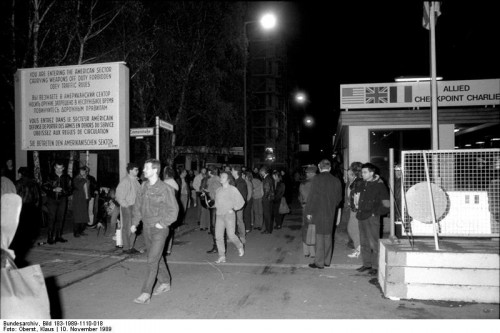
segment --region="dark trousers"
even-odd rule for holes
[[[263,199],[262,198],[263,217],[265,230],[270,233],[272,233],[273,229],[273,202],[269,200]]]
[[[360,243],[361,247],[361,254],[363,266],[370,267],[378,269],[379,246],[380,232],[380,216],[375,215],[368,218],[364,220],[359,220]]]
[[[198,223],[200,223],[201,219],[202,209],[201,202],[200,198],[201,192],[196,192],[196,218]]]
[[[279,213],[280,203],[281,201],[277,203],[273,203],[273,213],[274,227],[278,227],[281,228],[284,218],[285,215]]]
[[[73,228],[73,234],[75,235],[83,233],[86,227],[87,223],[74,223]]]
[[[120,216],[122,228],[122,242],[124,250],[129,250],[134,246],[133,241],[136,235],[131,233],[130,228],[132,224],[133,205],[126,207],[120,207]]]
[[[330,235],[320,234],[316,233],[315,256],[315,264],[319,267],[329,266],[331,263],[333,251],[333,246],[332,237],[331,233]]]
[[[245,229],[247,230],[251,230],[252,219],[253,199],[254,198],[250,198],[250,200],[248,200],[244,208],[244,219]]]
[[[211,208],[210,210],[209,208],[210,216],[210,232],[212,236],[213,240],[213,246],[216,247],[215,227],[216,221],[216,210],[215,208]]]
[[[47,205],[49,218],[48,229],[48,239],[52,240],[55,238],[61,237],[63,232],[64,222],[66,214],[67,208],[67,196],[59,199],[54,199],[47,196]]]
[[[156,280],[160,283],[170,283],[171,277],[164,257],[163,256],[163,252],[169,232],[169,228],[158,229],[154,226],[144,225],[143,229],[143,233],[147,251],[147,267],[146,278],[142,287],[142,292],[151,294]]]

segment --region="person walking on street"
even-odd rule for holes
[[[242,172],[242,177],[245,181],[247,186],[247,193],[246,202],[244,210],[244,220],[245,228],[246,233],[249,233],[252,229],[252,220],[253,198],[253,186],[252,181],[253,177],[251,173],[252,172],[244,172],[243,174]]]
[[[310,191],[305,207],[305,213],[309,223],[313,223],[316,229],[315,260],[308,267],[322,269],[330,266],[333,252],[333,238],[335,218],[337,207],[342,199],[342,186],[340,180],[331,174],[331,164],[329,160],[324,159],[318,164],[320,173],[313,178]]]
[[[253,199],[252,212],[252,228],[257,230],[261,230],[263,223],[263,217],[262,198],[264,194],[262,182],[258,176],[257,177],[251,172],[252,179],[251,181],[253,186],[252,199]]]
[[[182,206],[182,210],[180,211],[181,219],[181,224],[184,222],[187,211],[189,207],[190,198],[191,194],[191,190],[188,178],[187,176],[188,174],[186,170],[182,170],[179,174],[178,185],[179,183],[179,196],[180,202]]]
[[[317,172],[317,167],[313,165],[309,165],[305,170],[306,176],[306,180],[302,182],[299,186],[299,201],[302,207],[302,230],[303,252],[305,257],[315,258],[315,245],[307,244],[306,240],[307,236],[307,231],[309,222],[308,221],[305,214],[305,206],[307,202],[310,191],[312,180]]]
[[[345,207],[348,211],[349,217],[347,227],[348,234],[350,238],[353,242],[354,249],[352,253],[347,256],[353,258],[358,258],[361,252],[359,229],[359,223],[356,217],[356,208],[355,208],[352,195],[355,188],[357,188],[363,180],[361,173],[362,162],[353,162],[350,167],[347,173],[347,178],[345,198]]]
[[[244,208],[247,200],[248,192],[248,188],[246,182],[242,177],[241,167],[237,166],[233,166],[231,169],[231,174],[234,179],[235,186],[238,190],[243,198],[245,203],[241,209],[236,211],[236,221],[238,234],[240,241],[244,244],[246,243],[246,239],[245,235],[246,233],[246,229],[244,219]]]
[[[141,190],[141,186],[138,180],[139,168],[137,164],[133,163],[128,163],[126,168],[127,174],[120,182],[117,187],[115,192],[116,200],[119,204],[122,242],[123,246],[123,252],[129,254],[135,254],[140,252],[134,248],[133,235],[130,231],[130,227],[132,226],[132,216],[139,191]]]
[[[236,212],[242,209],[245,203],[244,199],[237,188],[229,184],[229,173],[225,172],[222,172],[220,178],[220,182],[222,186],[218,188],[215,197],[216,219],[215,231],[217,246],[219,257],[216,263],[226,263],[224,238],[224,234],[226,231],[228,239],[237,247],[239,256],[244,256],[244,245],[235,234],[236,222]]]
[[[97,218],[96,220],[98,208],[99,192],[99,186],[95,177],[90,174],[90,168],[87,166],[85,166],[85,177],[88,182],[88,208],[89,221],[87,226],[93,229],[97,227]]]
[[[153,159],[149,159],[145,161],[143,172],[146,180],[142,185],[134,205],[132,225],[130,229],[132,233],[136,233],[138,224],[142,221],[144,237],[147,251],[147,267],[146,276],[141,291],[141,295],[134,300],[135,303],[142,304],[149,304],[152,295],[159,295],[170,290],[171,277],[163,254],[165,244],[169,231],[169,226],[177,220],[179,209],[177,201],[175,197],[174,189],[159,179],[159,175],[161,164],[159,160]],[[159,285],[152,294],[156,280],[158,280]]]
[[[285,195],[286,190],[286,186],[282,179],[282,175],[279,171],[275,171],[272,175],[275,183],[275,193],[273,203],[273,220],[274,220],[273,224],[275,229],[281,229],[283,222],[285,214],[280,214],[280,207],[282,199]]]
[[[173,244],[175,234],[175,230],[178,225],[177,225],[183,217],[181,200],[179,190],[179,181],[175,179],[175,172],[170,166],[166,166],[163,173],[164,175],[164,182],[173,188],[176,199],[179,206],[179,212],[178,216],[177,221],[169,226],[169,234],[167,238],[167,247],[166,254],[167,256],[171,255]]]
[[[48,214],[49,216],[47,242],[49,244],[53,244],[56,242],[67,242],[67,240],[62,237],[66,215],[68,202],[68,198],[72,193],[72,178],[64,172],[65,168],[62,162],[58,161],[54,165],[54,172],[50,174],[42,186],[42,190],[46,194]]]
[[[218,175],[218,170],[211,166],[208,170],[208,174],[209,176],[207,180],[207,191],[206,193],[210,199],[215,200],[216,193],[217,189],[221,186],[220,179]],[[210,233],[213,239],[213,245],[212,249],[207,251],[207,253],[218,253],[217,247],[215,230],[216,216],[216,211],[215,207],[209,207],[210,229]]]
[[[207,227],[201,225],[201,218],[202,208],[200,200],[201,190],[201,184],[204,177],[206,177],[206,168],[201,168],[200,172],[194,177],[192,184],[193,190],[195,191],[196,195],[196,202],[195,206],[196,208],[196,212],[195,214],[197,223],[200,225],[200,230],[202,230],[202,228],[208,228],[208,226],[205,226]]]
[[[374,276],[378,274],[378,260],[380,232],[380,217],[388,213],[389,203],[389,195],[386,186],[380,176],[376,173],[377,167],[369,162],[362,165],[362,172],[363,182],[360,182],[358,187],[354,190],[353,197],[353,202],[357,210],[356,217],[359,223],[361,254],[363,265],[356,270],[360,272],[369,271],[368,273]]]
[[[90,188],[90,182],[87,178],[86,171],[86,167],[82,166],[79,170],[79,174],[74,178],[73,185],[73,193],[72,208],[74,219],[74,223],[73,234],[75,238],[82,236],[88,236],[84,231],[87,226],[89,222],[89,212]]]
[[[275,189],[274,180],[267,166],[263,166],[260,170],[260,173],[263,180],[263,192],[262,203],[263,213],[264,229],[261,234],[271,234],[273,230],[273,205]]]

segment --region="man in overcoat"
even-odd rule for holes
[[[307,219],[316,226],[316,239],[315,250],[316,254],[314,262],[308,267],[322,269],[331,265],[333,251],[333,237],[335,218],[337,207],[340,203],[342,199],[342,186],[340,180],[330,173],[331,167],[331,162],[325,159],[318,164],[320,172],[313,178],[309,195],[305,207],[305,214]]]

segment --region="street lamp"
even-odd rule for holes
[[[243,83],[243,93],[244,127],[244,162],[245,166],[248,166],[248,157],[247,118],[247,60],[248,42],[249,44],[247,33],[247,25],[249,24],[259,22],[255,20],[244,22],[243,28],[244,44],[244,60]],[[273,29],[277,23],[277,19],[275,15],[271,13],[265,13],[261,18],[259,23],[263,29],[268,30]]]
[[[311,116],[307,116],[304,118],[304,122],[305,126],[310,127],[314,125],[314,120]]]
[[[295,101],[299,104],[305,104],[307,100],[307,97],[305,93],[303,92],[297,92],[295,95]]]

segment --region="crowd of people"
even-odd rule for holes
[[[11,245],[21,253],[21,248],[29,248],[37,235],[26,231],[26,220],[32,219],[43,206],[46,211],[47,244],[69,241],[63,237],[64,223],[68,206],[68,198],[72,195],[73,233],[74,238],[85,236],[85,228],[100,225],[115,226],[116,246],[129,255],[137,253],[134,240],[140,231],[144,238],[147,252],[147,275],[139,296],[133,301],[140,304],[148,304],[151,297],[170,290],[170,274],[162,257],[171,254],[176,227],[184,223],[188,207],[193,207],[196,220],[201,231],[208,231],[212,240],[212,248],[206,252],[218,254],[217,264],[226,263],[227,242],[233,243],[240,257],[245,254],[246,235],[253,230],[268,235],[282,228],[285,215],[290,212],[291,195],[297,190],[299,201],[303,209],[302,229],[303,255],[315,260],[308,266],[317,270],[330,266],[333,252],[333,238],[340,206],[343,201],[342,219],[347,220],[347,230],[354,251],[348,256],[354,258],[361,256],[363,265],[357,271],[376,275],[378,262],[378,243],[380,232],[380,217],[388,213],[389,197],[386,185],[381,179],[374,164],[355,162],[350,165],[343,183],[333,171],[329,160],[322,160],[317,166],[311,165],[305,169],[305,179],[301,178],[300,186],[296,188],[285,170],[272,170],[266,166],[249,170],[238,165],[219,167],[210,166],[196,171],[182,169],[176,170],[169,166],[162,168],[158,160],[150,159],[145,162],[141,177],[139,164],[130,163],[126,166],[127,175],[113,188],[100,191],[96,179],[89,174],[89,168],[83,165],[73,179],[66,173],[64,164],[59,161],[55,162],[51,173],[41,185],[35,181],[27,168],[19,168],[19,179],[15,180],[16,190],[23,198],[23,210],[20,221],[21,238]],[[8,173],[2,172],[2,193]],[[153,290],[156,280],[158,286]]]

